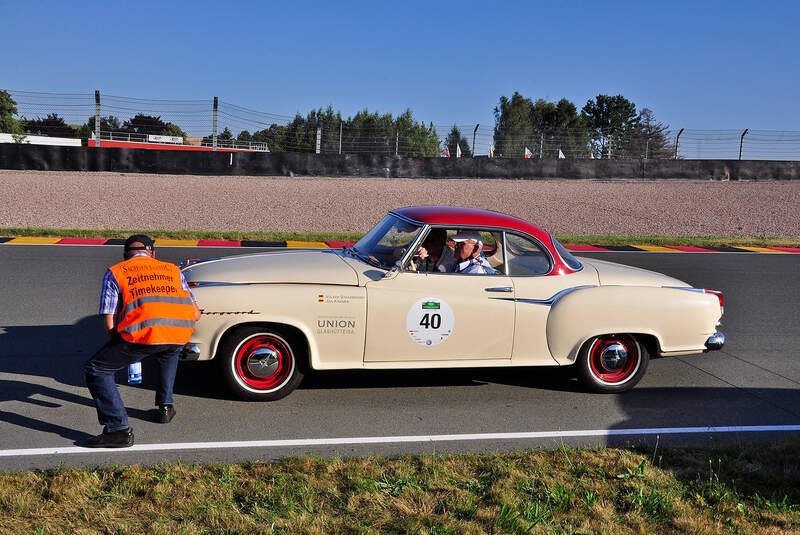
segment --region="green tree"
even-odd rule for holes
[[[122,124],[120,130],[126,132],[142,135],[162,135],[167,124],[161,120],[161,116],[152,116],[140,113]]]
[[[594,100],[589,100],[582,110],[582,114],[592,131],[592,138],[596,143],[599,149],[599,157],[608,158],[617,157],[614,153],[614,147],[624,147],[628,142],[627,138],[634,132],[639,123],[639,115],[636,111],[636,105],[621,95],[612,96],[601,94],[596,96]]]
[[[533,152],[538,148],[543,157],[559,157],[559,149],[566,157],[577,158],[583,158],[588,157],[590,150],[590,134],[585,119],[578,114],[576,106],[565,98],[563,98],[556,103],[538,99],[533,105],[531,112],[531,123],[534,131],[539,137],[538,143],[533,139],[534,147],[530,147]]]
[[[23,130],[19,120],[15,119],[14,117],[18,112],[16,102],[11,96],[9,92],[5,90],[0,90],[0,133],[17,134],[22,134]]]
[[[631,137],[631,146],[628,151],[631,158],[638,158],[659,159],[672,158],[674,153],[674,145],[667,137],[669,126],[656,120],[654,113],[648,108],[641,108],[639,115],[639,121],[635,131],[635,135]]]
[[[50,113],[45,118],[27,119],[22,119],[24,132],[31,135],[38,135],[54,137],[74,137],[77,133],[70,125],[66,124],[65,120],[56,113]]]
[[[461,157],[471,157],[472,155],[469,142],[466,138],[461,135],[460,131],[455,124],[452,128],[445,141],[445,145],[448,147],[451,157],[457,157],[456,143],[461,147]]]
[[[101,132],[108,132],[119,131],[121,128],[121,124],[119,119],[112,115],[100,117]],[[90,139],[95,129],[95,117],[92,116],[88,118],[87,122],[80,126],[77,131],[77,136],[83,139]]]
[[[411,157],[438,157],[441,151],[439,138],[435,128],[431,122],[428,126],[415,120],[410,109],[406,109],[401,115],[394,119],[393,126],[398,144],[398,151],[400,155]]]
[[[186,134],[179,126],[173,123],[169,122],[170,123],[166,123],[160,135],[180,137],[185,138]]]
[[[504,96],[500,97],[499,105],[494,108],[495,122],[494,136],[495,146],[495,152],[496,156],[521,157],[524,153],[524,148],[533,146],[534,134],[531,119],[534,105],[531,99],[523,97],[519,92],[515,92],[510,99]]]
[[[316,150],[317,131],[319,127],[321,135],[320,153],[334,154],[339,152],[340,142],[343,153],[361,153],[394,154],[396,145],[400,154],[412,156],[437,156],[439,151],[439,139],[433,124],[426,126],[414,120],[411,110],[407,110],[396,118],[391,115],[363,110],[346,119],[342,118],[341,113],[330,107],[311,110],[305,117],[297,113],[292,121],[284,125],[272,124],[269,128],[257,131],[252,134],[252,142],[266,143],[272,152],[290,151],[301,152],[312,152]]]
[[[237,137],[237,141],[242,142],[250,142],[252,139],[252,137],[248,130],[244,130],[239,133]]]
[[[498,106],[494,108],[495,118],[495,151],[497,155],[517,157],[523,156],[526,147],[535,155],[545,157],[558,157],[560,149],[565,156],[579,158],[588,156],[590,148],[590,137],[587,122],[577,111],[576,106],[564,97],[556,103],[540,99],[534,102],[529,98],[523,97],[519,92],[515,92],[510,99],[502,95]]]

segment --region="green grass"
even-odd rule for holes
[[[313,232],[309,233],[291,232],[201,231],[177,230],[137,230],[101,229],[72,229],[0,227],[0,236],[9,237],[65,237],[88,238],[125,238],[135,233],[143,233],[155,238],[189,240],[212,239],[216,240],[309,241],[336,241],[353,242],[358,240],[363,234],[353,233]],[[675,245],[703,247],[708,246],[753,246],[760,247],[773,246],[800,247],[800,238],[762,237],[710,237],[706,236],[688,237],[638,236],[570,235],[557,235],[557,239],[563,243],[572,244],[615,245]]]
[[[800,440],[768,444],[717,445],[709,448],[561,448],[520,453],[375,457],[324,460],[316,457],[294,457],[271,463],[192,465],[178,464],[53,470],[0,474],[0,533],[31,534],[147,533],[160,534],[340,533],[513,534],[754,533],[775,534],[800,533]]]

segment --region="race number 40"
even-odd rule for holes
[[[454,327],[454,314],[450,306],[441,299],[431,297],[417,301],[408,312],[406,327],[410,337],[418,344],[426,346],[434,346],[443,342],[452,334]]]

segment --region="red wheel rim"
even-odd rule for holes
[[[640,362],[639,346],[633,338],[627,335],[607,335],[596,338],[589,351],[589,362],[593,375],[603,383],[618,384],[624,382],[631,378],[639,368]],[[618,370],[609,369],[605,367],[601,358],[603,351],[613,344],[621,344],[625,349],[627,353],[627,359],[624,365]]]
[[[280,386],[289,376],[293,368],[293,356],[288,346],[281,338],[271,335],[257,335],[244,341],[238,348],[236,352],[234,364],[237,375],[245,384],[253,389],[262,390],[269,390]],[[255,357],[257,350],[272,350],[277,360],[270,370],[270,374],[266,376],[259,376],[252,372],[247,365]]]

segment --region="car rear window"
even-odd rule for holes
[[[575,271],[579,271],[583,267],[579,260],[575,257],[557,240],[551,236],[552,241],[555,248],[557,252],[562,259],[571,269]]]

